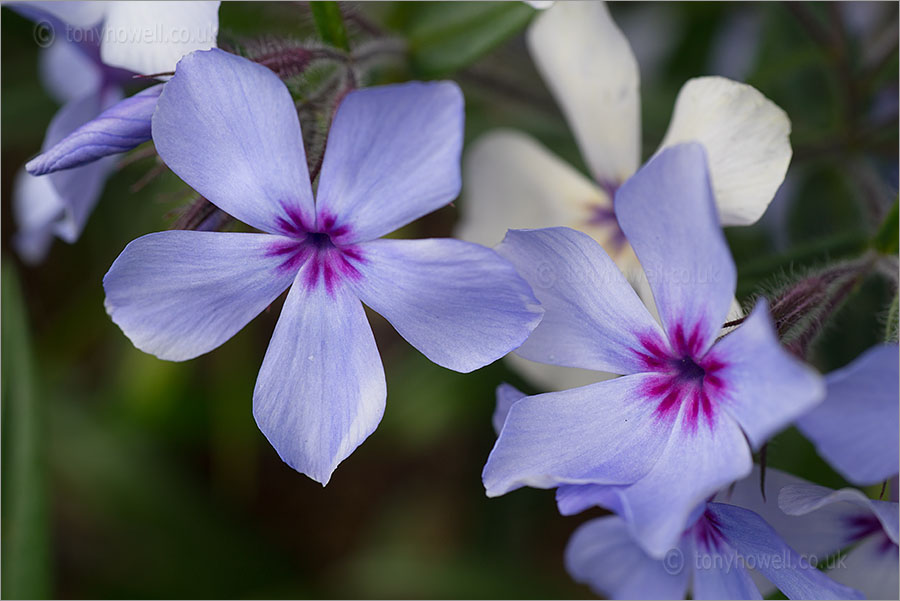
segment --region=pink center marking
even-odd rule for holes
[[[321,283],[329,294],[332,295],[341,281],[356,281],[362,276],[355,265],[366,262],[362,252],[357,246],[346,242],[352,229],[346,225],[338,225],[334,216],[326,213],[320,214],[315,226],[307,224],[300,212],[287,205],[283,206],[286,218],[279,218],[277,222],[280,230],[287,239],[273,243],[267,251],[266,256],[281,256],[282,260],[277,269],[282,273],[295,273],[303,269],[303,282],[308,290],[312,290]]]

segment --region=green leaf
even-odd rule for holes
[[[898,233],[898,221],[900,221],[900,209],[898,209],[898,200],[895,200],[894,204],[887,214],[872,241],[873,247],[878,251],[884,254],[892,255],[897,254],[900,249],[900,233]]]
[[[316,28],[320,38],[327,44],[334,47],[345,51],[349,51],[349,42],[338,2],[332,1],[312,1],[310,5]]]
[[[9,262],[4,261],[2,268],[2,431],[2,592],[2,598],[48,598],[50,594],[50,553],[46,467],[43,445],[45,422],[39,395],[36,390],[35,371],[24,303],[17,273]]]
[[[395,14],[391,16],[392,25],[407,35],[413,70],[418,77],[440,77],[465,67],[522,30],[533,16],[534,10],[523,2],[398,2]]]

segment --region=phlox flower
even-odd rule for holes
[[[758,471],[752,475],[721,491],[694,511],[691,522],[679,538],[678,544],[661,559],[651,557],[635,541],[621,516],[611,516],[594,519],[580,525],[569,540],[565,553],[566,569],[575,580],[589,585],[596,593],[615,599],[683,599],[689,589],[693,599],[759,599],[771,593],[774,585],[790,599],[862,599],[860,592],[836,582],[817,569],[813,562],[827,558],[802,554],[790,546],[772,524],[763,517],[766,506],[777,511],[777,487],[771,500],[762,499]],[[773,491],[772,481],[790,477],[770,468],[767,472],[768,490]]]
[[[37,22],[45,23],[54,37],[50,46],[40,54],[40,75],[45,86],[64,106],[52,119],[39,154],[17,176],[14,192],[14,214],[19,229],[13,242],[22,259],[33,264],[43,259],[55,235],[70,243],[77,240],[103,190],[106,180],[115,167],[115,160],[108,157],[131,149],[150,139],[150,119],[163,84],[154,85],[122,101],[123,88],[138,73],[172,70],[180,54],[196,48],[181,32],[202,30],[212,37],[200,46],[207,48],[216,44],[218,2],[32,2],[10,4],[11,8]]]
[[[510,231],[496,250],[512,262],[533,289],[545,310],[541,323],[517,352],[531,361],[623,374],[620,378],[518,400],[512,406],[482,474],[488,496],[497,496],[523,486],[558,489],[557,500],[564,515],[582,510],[585,498],[617,512],[641,546],[652,556],[659,557],[676,544],[696,506],[723,487],[751,471],[751,450],[823,399],[822,377],[780,347],[763,300],[739,327],[717,340],[735,291],[736,270],[718,221],[703,146],[690,142],[661,151],[619,189],[615,199],[617,219],[647,274],[662,324],[655,320],[603,248],[586,234],[567,228]]]
[[[825,556],[844,550],[842,558],[826,573],[836,581],[860,590],[870,599],[897,599],[900,588],[900,554],[898,526],[900,507],[897,502],[871,500],[858,490],[847,488],[836,491],[820,486],[804,483],[782,487],[778,496],[778,504],[785,513],[815,522],[808,527],[797,531],[792,542],[796,549]]]
[[[856,485],[863,486],[881,482],[898,474],[900,414],[900,385],[897,380],[900,376],[900,347],[896,344],[883,344],[868,350],[847,366],[826,375],[826,400],[797,421],[797,428],[814,443],[820,455],[848,481]]]
[[[253,396],[253,414],[261,430],[287,464],[325,485],[337,465],[372,433],[383,415],[386,393],[383,368],[362,303],[384,316],[406,340],[438,365],[466,373],[494,361],[522,343],[540,319],[541,310],[527,283],[492,249],[452,239],[402,240],[379,238],[452,201],[459,192],[464,111],[461,92],[454,83],[411,83],[352,91],[345,97],[333,118],[315,197],[310,182],[297,112],[286,86],[267,68],[217,49],[185,56],[162,93],[152,122],[153,138],[160,156],[178,176],[225,212],[265,233],[169,231],[147,235],[130,243],[105,275],[106,307],[112,319],[139,349],[167,360],[189,360],[222,344],[290,288],[259,373]]]
[[[510,129],[490,132],[475,142],[464,158],[464,195],[458,237],[491,246],[500,241],[508,228],[516,229],[565,226],[585,232],[600,243],[652,308],[652,296],[634,253],[619,224],[612,200],[617,190],[639,168],[641,156],[639,69],[631,48],[602,1],[560,2],[536,16],[527,33],[528,47],[535,64],[563,112],[590,173],[590,179],[546,149],[530,136]],[[746,225],[755,222],[764,212],[784,178],[791,157],[790,122],[785,113],[753,87],[719,77],[699,77],[686,82],[680,92],[660,150],[682,142],[699,141],[706,149],[718,216],[722,225]],[[533,364],[513,354],[513,365],[537,385],[553,389],[564,389],[598,380],[599,374]],[[646,210],[659,213],[658,204],[651,204]]]

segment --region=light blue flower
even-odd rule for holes
[[[900,414],[900,387],[898,383],[900,354],[897,344],[883,344],[869,349],[850,364],[826,376],[826,398],[824,402],[797,421],[797,426],[815,445],[820,455],[849,482],[861,486],[878,483],[898,474]]]
[[[695,507],[726,485],[747,475],[751,469],[751,448],[759,448],[765,440],[823,399],[822,377],[781,348],[762,300],[739,328],[718,340],[736,286],[736,270],[717,218],[702,145],[684,144],[661,151],[619,189],[615,203],[617,219],[648,276],[662,324],[656,322],[608,255],[590,236],[567,228],[510,231],[497,251],[512,262],[533,289],[545,310],[543,320],[516,354],[536,362],[616,373],[622,377],[569,390],[523,398],[513,404],[482,474],[488,496],[497,496],[523,486],[558,489],[559,510],[568,515],[598,503],[618,513],[647,552],[659,558],[680,538]]]
[[[153,138],[159,155],[178,176],[226,213],[266,233],[170,231],[147,235],[128,244],[104,278],[107,311],[137,347],[166,360],[187,360],[217,348],[290,287],[252,396],[257,424],[287,464],[325,485],[338,464],[372,433],[382,417],[386,394],[382,364],[363,310],[363,302],[391,322],[401,335],[436,364],[465,373],[494,361],[520,345],[540,320],[541,310],[527,283],[495,251],[475,244],[448,239],[400,240],[379,238],[451,202],[459,192],[464,113],[461,91],[452,83],[409,83],[354,91],[347,95],[334,116],[315,196],[312,191],[297,112],[286,86],[267,68],[215,49],[185,56],[162,93],[153,120]]]

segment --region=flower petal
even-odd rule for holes
[[[39,21],[47,17],[61,21],[65,25],[80,29],[89,27],[97,24],[103,19],[106,12],[107,2],[95,1],[61,2],[55,1],[10,2],[9,4],[19,13],[34,21]]]
[[[280,237],[257,234],[183,231],[173,230],[146,235],[131,242],[118,257],[103,280],[106,310],[138,349],[164,359],[178,361],[194,358],[217,347],[230,338],[278,297],[292,281],[296,271],[284,268],[284,257],[277,252]]]
[[[16,175],[13,187],[13,215],[18,229],[13,239],[13,245],[23,261],[29,264],[36,264],[43,260],[52,244],[54,233],[54,224],[62,217],[64,210],[64,202],[49,178],[32,176],[23,169]]]
[[[691,556],[693,560],[692,598],[697,600],[706,599],[762,599],[761,594],[742,561],[743,559],[733,547],[724,540],[719,539],[714,544],[706,545],[696,540],[691,541]]]
[[[591,520],[582,524],[573,534],[566,547],[565,554],[566,569],[575,581],[589,585],[597,595],[611,599],[683,599],[687,590],[689,570],[681,566],[668,566],[662,561],[650,557],[636,544],[626,525],[619,517],[611,516]]]
[[[71,133],[49,149],[33,159],[25,167],[32,175],[41,175],[80,166],[107,156],[125,152],[151,139],[151,119],[159,96],[163,88],[163,84],[157,84],[115,104]]]
[[[329,135],[317,192],[317,208],[320,214],[336,215],[338,225],[349,227],[348,241],[367,241],[383,236],[451,202],[459,193],[461,182],[460,169],[464,116],[463,96],[457,85],[451,82],[407,83],[362,89],[349,93],[338,108]]]
[[[764,300],[760,300],[752,312],[738,328],[718,341],[709,354],[725,366],[717,374],[723,382],[721,403],[727,412],[738,421],[754,448],[758,449],[769,437],[786,427],[798,417],[820,403],[825,391],[823,379],[814,370],[792,356],[779,343]]]
[[[219,50],[194,52],[180,61],[176,74],[165,86],[152,119],[152,135],[158,153],[173,171],[200,194],[229,214],[250,225],[271,233],[287,233],[302,224],[314,224],[314,204],[298,117],[294,103],[286,87],[272,71],[248,60]]]
[[[464,156],[462,219],[457,230],[459,237],[474,242],[492,246],[500,242],[508,229],[520,229],[556,226],[570,226],[580,230],[590,222],[594,207],[611,207],[611,198],[596,185],[572,167],[554,155],[530,136],[511,130],[496,130],[478,139]]]
[[[898,374],[900,347],[896,344],[884,344],[868,350],[849,365],[826,376],[826,397],[823,403],[799,419],[796,426],[815,444],[820,455],[851,483],[858,485],[870,485],[897,475],[900,450],[897,425],[900,420]]]
[[[492,417],[492,424],[496,433],[499,435],[510,409],[515,402],[523,398],[527,395],[514,387],[506,383],[501,383],[496,390],[496,405],[494,413]]]
[[[649,472],[665,447],[671,426],[654,417],[655,406],[643,397],[643,390],[651,381],[651,376],[639,373],[571,390],[526,397],[513,404],[485,467],[482,476],[488,496],[498,496],[522,486],[548,488],[565,483],[631,484]]]
[[[536,18],[526,34],[529,48],[536,65],[562,108],[590,170],[597,181],[618,184],[634,173],[640,163],[640,109],[638,65],[627,40],[611,18],[604,2],[559,2]]]
[[[790,599],[858,599],[863,597],[858,591],[839,584],[811,565],[808,557],[802,556],[786,544],[771,527],[760,516],[749,510],[726,504],[710,503],[706,509],[716,520],[716,525],[729,544],[739,552],[748,566],[752,566],[764,575]]]
[[[253,412],[258,425],[283,460],[294,469],[325,485],[340,462],[347,457],[375,430],[383,415],[386,393],[383,366],[362,305],[348,285],[342,285],[329,289],[322,285],[306,287],[304,270],[312,267],[310,261],[299,273],[289,293],[262,365],[253,396]]]
[[[406,340],[438,365],[462,372],[469,372],[489,364],[521,345],[538,323],[542,312],[528,285],[509,263],[492,250],[478,245],[451,239],[403,240],[384,239],[358,245],[365,261],[357,266],[363,276],[352,285],[362,301],[389,321]]]
[[[856,515],[855,508],[860,508],[875,516],[892,542],[897,544],[900,539],[898,532],[900,528],[900,516],[898,516],[898,503],[894,502],[879,501],[870,499],[860,491],[852,488],[846,488],[835,491],[821,486],[807,484],[786,486],[779,492],[779,506],[785,512],[791,515],[804,515],[830,505],[841,503],[846,503],[843,509],[852,515]]]
[[[84,51],[80,45],[61,37],[38,55],[38,66],[41,82],[45,89],[61,104],[82,98],[86,95],[96,93],[103,83],[103,74],[100,66]]]
[[[148,75],[173,71],[180,58],[195,50],[206,50],[216,47],[219,1],[130,1],[108,3],[101,47],[101,59],[107,65],[126,69],[144,75]]]
[[[709,171],[721,223],[725,225],[747,225],[755,222],[762,216],[784,179],[792,154],[789,137],[791,124],[785,112],[751,86],[721,77],[698,77],[686,82],[679,93],[669,127],[660,149],[691,141],[701,142],[706,150],[709,163]]]
[[[867,599],[897,599],[900,586],[900,575],[898,545],[886,544],[884,537],[873,536],[864,540],[850,551],[827,572],[828,576],[837,582],[856,589],[863,593]]]
[[[566,390],[595,383],[617,377],[618,374],[576,368],[564,367],[537,362],[526,359],[513,352],[506,356],[504,360],[510,367],[536,388],[546,391]]]
[[[541,323],[516,353],[527,359],[553,364],[623,374],[639,372],[646,369],[640,355],[644,342],[662,340],[662,333],[618,268],[598,244],[585,234],[566,228],[549,228],[538,230],[511,230],[496,251],[509,260],[530,285],[545,311]]]
[[[685,530],[696,507],[724,486],[747,475],[752,466],[749,448],[737,424],[725,415],[719,414],[713,426],[692,427],[684,414],[689,406],[685,403],[666,447],[651,471],[631,486],[600,486],[573,492],[576,499],[558,499],[561,511],[580,507],[584,509],[589,498],[593,496],[593,503],[613,510],[626,521],[639,544],[652,556],[662,558],[668,550],[676,545],[681,534]]]
[[[672,341],[687,337],[695,341],[694,353],[705,351],[717,336],[731,305],[736,285],[736,269],[716,216],[703,147],[698,144],[684,144],[661,151],[644,166],[618,190],[615,200],[615,210],[620,226],[631,244],[647,275],[661,320]]]

